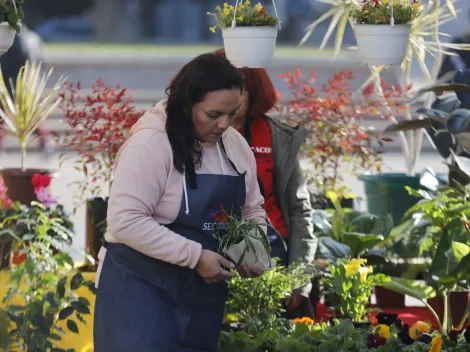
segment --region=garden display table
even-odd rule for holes
[[[67,330],[66,325],[65,326],[66,320],[62,321],[57,324],[67,332],[65,335],[62,335],[62,340],[57,346],[64,349],[73,349],[77,352],[93,352],[93,314],[95,301],[95,297],[86,287],[82,287],[76,291],[79,295],[88,299],[90,303],[91,314],[82,316],[86,322],[86,325],[81,323],[77,323],[79,330],[79,334],[75,334]],[[6,287],[9,282],[9,271],[2,271],[0,274],[0,297],[5,297],[7,291]],[[93,272],[86,272],[82,274],[85,280],[93,281],[94,283],[97,274]],[[12,303],[21,304],[16,298],[12,298]]]

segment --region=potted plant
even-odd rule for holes
[[[7,133],[19,140],[21,160],[20,168],[0,168],[0,173],[8,190],[8,196],[13,201],[18,201],[24,204],[29,204],[33,201],[37,200],[33,185],[31,181],[34,174],[49,174],[48,170],[27,169],[25,162],[27,148],[35,139],[33,133],[51,114],[61,101],[59,94],[65,80],[62,76],[54,84],[51,89],[46,90],[47,83],[53,71],[52,67],[47,74],[41,74],[41,64],[27,62],[21,69],[17,77],[16,86],[11,96],[2,75],[0,73],[0,117],[3,121]]]
[[[401,65],[406,55],[411,29],[411,23],[421,15],[420,5],[417,0],[412,3],[407,0],[403,1],[383,0],[368,0],[363,3],[361,8],[355,8],[350,12],[350,16],[355,24],[354,28],[357,40],[360,59],[365,64],[378,66],[389,65]]]
[[[278,31],[280,28],[280,22],[277,16],[277,11],[273,0],[274,9],[276,10],[276,16],[269,16],[260,2],[255,5],[251,5],[250,0],[241,1],[237,0],[235,7],[229,6],[226,2],[223,7],[219,6],[216,7],[216,13],[212,13],[208,12],[208,14],[215,17],[217,21],[217,25],[209,29],[214,33],[218,26],[222,31],[226,55],[229,61],[237,67],[264,68],[268,66],[273,57]]]
[[[82,287],[87,287],[92,293],[96,293],[94,282],[84,280],[81,274],[73,272],[73,259],[64,252],[55,253],[54,249],[56,240],[50,231],[60,229],[61,219],[52,217],[43,207],[39,207],[36,225],[29,233],[18,240],[17,247],[23,247],[27,255],[26,260],[22,263],[13,267],[9,274],[10,278],[7,292],[3,299],[3,303],[0,315],[6,323],[2,328],[8,329],[8,339],[0,339],[4,345],[0,345],[1,351],[57,351],[61,350],[66,333],[66,329],[72,333],[79,333],[78,322],[84,322],[83,316],[90,314],[90,301],[76,292]],[[68,232],[64,226],[61,231]],[[10,235],[15,236],[14,232],[10,231]],[[8,232],[4,230],[2,236]],[[36,241],[30,241],[34,237]]]
[[[291,296],[294,291],[306,285],[311,281],[312,273],[312,268],[307,264],[297,262],[287,268],[278,265],[258,278],[245,279],[237,276],[230,281],[229,286],[229,298],[227,302],[224,322],[226,325],[230,324],[229,329],[235,329],[239,331],[244,331],[255,334],[264,330],[279,329],[286,329],[288,325],[285,319],[281,319],[285,310],[285,303]]]
[[[215,221],[213,235],[218,243],[217,251],[221,254],[225,256],[234,263],[236,267],[242,265],[262,271],[270,270],[274,267],[270,254],[270,246],[266,231],[262,227],[267,225],[252,219],[243,219],[235,214],[231,214],[226,210],[222,208],[213,215]]]
[[[316,72],[312,70],[308,75],[304,75],[300,69],[296,69],[294,73],[289,71],[281,76],[285,81],[292,92],[292,97],[277,107],[287,123],[304,126],[307,131],[307,139],[300,153],[310,162],[309,169],[309,182],[314,189],[312,196],[315,204],[321,204],[317,208],[325,208],[334,206],[326,200],[327,191],[333,191],[345,207],[352,208],[352,204],[344,204],[345,200],[354,197],[344,180],[344,174],[353,174],[359,176],[360,171],[371,170],[380,173],[382,169],[382,160],[379,148],[391,139],[375,133],[363,127],[362,121],[365,116],[386,116],[387,112],[379,109],[379,103],[369,98],[369,94],[358,94],[350,85],[354,77],[352,72],[338,72],[329,80],[327,85],[317,88]],[[391,106],[400,107],[399,102],[393,100],[401,93],[394,87],[390,86],[386,89]]]
[[[0,4],[0,13],[1,17],[0,24],[0,54],[6,53],[12,45],[15,37],[16,32],[20,32],[21,20],[23,19],[24,15],[22,7],[24,0],[9,0],[7,1],[2,1]]]
[[[105,85],[105,83],[100,79],[94,83],[90,94],[82,94],[80,83],[67,83],[61,95],[63,100],[60,106],[64,116],[64,120],[72,130],[63,136],[57,136],[57,142],[79,156],[78,160],[71,154],[64,154],[60,156],[61,163],[73,156],[76,169],[82,172],[83,179],[74,183],[77,188],[76,192],[74,212],[79,205],[86,201],[87,211],[86,251],[95,260],[103,243],[106,226],[107,206],[107,198],[112,184],[114,164],[119,150],[130,135],[131,128],[143,114],[134,107],[132,98],[125,89],[118,85],[112,88]]]
[[[350,319],[355,323],[362,327],[364,323],[370,324],[369,316],[372,311],[368,307],[373,288],[381,285],[388,278],[382,274],[373,274],[373,270],[372,266],[366,266],[367,259],[339,259],[334,263],[329,265],[330,271],[330,275],[321,280],[326,286],[327,292],[334,293],[339,297],[339,301],[333,308],[345,319]]]

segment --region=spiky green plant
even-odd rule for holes
[[[61,76],[51,89],[46,92],[46,85],[53,71],[52,67],[47,74],[41,74],[41,63],[32,63],[28,62],[21,69],[16,80],[16,86],[9,82],[11,89],[11,94],[8,89],[1,73],[0,76],[0,118],[4,121],[7,132],[19,141],[21,152],[21,168],[25,171],[25,157],[27,148],[38,138],[32,135],[35,131],[51,114],[61,101],[60,92],[66,79]]]

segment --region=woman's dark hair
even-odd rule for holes
[[[276,90],[265,68],[239,68],[244,77],[244,88],[249,94],[249,106],[246,115],[253,117],[265,115],[268,112],[276,105],[278,98]],[[216,53],[225,57],[225,49],[220,49],[216,51]]]
[[[166,125],[166,130],[173,153],[173,165],[181,174],[185,169],[189,177],[189,186],[194,189],[196,185],[195,169],[201,165],[203,152],[200,144],[196,139],[194,122],[192,116],[192,107],[203,100],[208,93],[220,90],[243,89],[244,84],[243,77],[239,70],[230,63],[224,56],[208,53],[197,57],[185,65],[175,76],[166,90],[168,97],[166,109],[167,118]]]

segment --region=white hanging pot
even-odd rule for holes
[[[380,25],[370,24],[355,24],[355,31],[360,59],[364,64],[377,66],[388,65],[401,65],[406,55],[409,41],[409,37],[411,29],[411,25],[405,24],[401,24],[392,26],[387,24]]]
[[[279,27],[236,27],[234,28],[224,28],[222,31],[226,56],[229,61],[235,66],[239,68],[243,67],[254,68],[266,68],[272,60],[274,53]]]
[[[15,37],[16,31],[11,27],[10,26],[8,22],[3,22],[1,23],[0,24],[0,55],[5,53],[9,50],[13,43]]]

